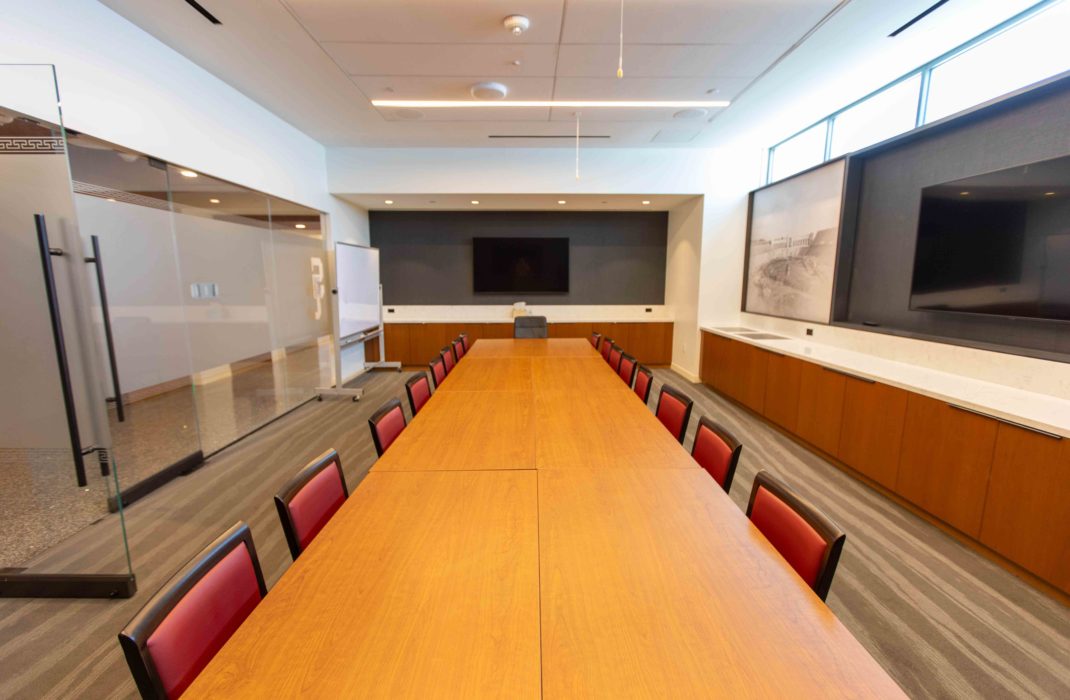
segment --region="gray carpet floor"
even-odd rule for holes
[[[834,611],[912,698],[1070,697],[1070,610],[800,446],[730,402],[668,370],[657,370],[653,398],[662,380],[683,389],[697,401],[686,445],[690,447],[697,415],[711,415],[735,432],[745,445],[731,496],[744,509],[754,474],[762,467],[774,470],[833,517],[849,535],[828,602]],[[309,403],[210,459],[199,471],[175,481],[127,509],[128,536],[139,587],[138,596],[126,601],[62,600],[0,600],[0,698],[136,697],[136,691],[114,636],[168,577],[219,532],[241,518],[250,523],[269,587],[282,575],[291,560],[270,498],[299,467],[330,446],[339,450],[350,489],[355,488],[376,458],[365,421],[389,397],[404,397],[403,382],[410,374],[386,372],[367,376],[358,381],[368,392],[360,403],[332,400]],[[111,525],[102,520],[36,560],[34,570],[121,571],[124,562]]]

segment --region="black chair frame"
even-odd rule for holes
[[[246,523],[239,521],[200,552],[167,581],[117,636],[139,691],[143,698],[166,698],[164,687],[147,648],[148,639],[161,623],[181,601],[187,593],[225,557],[239,546],[246,546],[254,569],[261,597],[267,596],[267,588],[256,552],[250,529]]]
[[[756,474],[748,503],[746,515],[750,518],[759,487],[764,488],[777,498],[786,503],[816,531],[827,543],[818,577],[813,587],[814,591],[822,601],[826,600],[846,538],[844,531],[830,518],[806,499],[800,496],[783,481],[768,471],[762,470]]]
[[[410,406],[412,416],[414,417],[418,414],[412,391],[413,386],[422,380],[428,381],[428,393],[430,394],[433,387],[433,375],[430,379],[425,373],[420,372],[406,381],[405,386],[406,392]]]
[[[633,387],[636,378],[639,365],[637,359],[632,356],[622,352],[620,363],[618,364],[617,373],[620,377],[620,367],[626,359],[632,363],[632,370],[629,378],[625,380],[629,389]]]
[[[294,523],[289,508],[290,503],[309,481],[331,465],[335,463],[345,497],[348,498],[349,494],[339,455],[333,448],[320,455],[291,479],[274,498],[282,526],[293,560],[297,559],[302,550],[299,543]]]
[[[645,394],[641,397],[645,405],[648,404],[650,393],[652,389],[654,375],[650,369],[642,365],[637,365],[636,374],[633,378],[633,387],[638,377],[638,374],[641,373],[647,376],[649,381],[648,381]]]
[[[434,358],[429,364],[431,388],[437,389],[439,385],[435,378],[435,364],[443,364],[443,379],[445,379],[446,374],[444,364],[441,356]]]

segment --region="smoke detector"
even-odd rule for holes
[[[495,82],[481,82],[471,86],[470,93],[474,99],[485,101],[502,100],[508,93],[508,89],[505,85]]]
[[[530,25],[530,21],[528,17],[521,15],[513,15],[506,17],[503,21],[503,26],[515,36],[519,36],[529,29]]]

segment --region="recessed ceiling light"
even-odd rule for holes
[[[471,86],[469,91],[473,98],[480,100],[502,100],[508,95],[508,87],[498,82],[480,82]]]
[[[305,224],[298,223],[300,224],[295,224],[294,228],[302,230],[307,228]]]
[[[115,202],[117,200],[114,198],[107,198],[107,201],[111,202]]]
[[[642,203],[644,205],[650,205],[652,201],[648,200],[643,200]]]
[[[567,204],[567,201],[565,200],[558,200],[557,204],[562,205]]]
[[[213,198],[209,199],[209,202],[213,204],[219,204],[220,202],[221,201],[217,198]]]
[[[1053,191],[1049,191],[1044,193],[1045,196],[1053,196],[1057,193]]]
[[[730,102],[725,100],[673,101],[636,100],[618,101],[596,100],[503,100],[495,101],[459,100],[393,100],[373,99],[372,104],[377,107],[425,108],[633,108],[663,109],[668,108],[684,109],[691,108],[716,108],[729,106]]]
[[[199,177],[197,173],[191,170],[185,169],[181,169],[183,170],[179,170],[179,174],[184,177],[191,178]]]
[[[521,15],[510,15],[503,20],[503,26],[515,36],[519,36],[525,32],[530,26],[530,21],[528,17]]]
[[[394,204],[394,200],[388,200],[390,199],[386,200],[383,202],[387,205],[391,205]]]
[[[480,204],[479,200],[471,200],[471,204],[476,205]]]
[[[960,196],[967,196],[971,193],[968,191],[961,191],[960,194]]]

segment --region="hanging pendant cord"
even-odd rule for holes
[[[619,58],[617,74],[617,78],[620,79],[623,77],[623,39],[624,17],[624,0],[621,0],[620,11],[620,23],[619,46]]]

